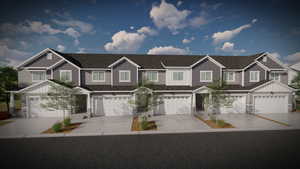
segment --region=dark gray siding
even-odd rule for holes
[[[257,82],[250,82],[250,71],[260,71],[260,81],[265,80],[266,80],[265,77],[265,70],[258,65],[256,64],[253,65],[249,68],[245,70],[244,75],[245,76],[244,81],[245,86],[254,84]]]
[[[280,73],[280,82],[288,85],[288,73],[286,72],[282,72],[284,73]],[[269,80],[270,78],[270,73],[273,71],[269,72],[268,71],[268,76],[267,76]]]
[[[237,84],[241,85],[242,83],[242,72],[240,71],[236,71],[235,74],[235,81],[233,82],[226,82],[228,84]],[[226,71],[223,71],[223,80],[225,81],[225,76],[224,75]]]
[[[206,70],[213,71],[213,81],[218,80],[220,80],[220,67],[209,60],[207,59],[197,65],[193,67],[192,72],[192,86],[206,85],[209,83],[206,83],[200,82],[200,70]]]
[[[56,63],[60,60],[62,59],[60,57],[55,55],[56,54],[53,54],[52,59],[53,60],[48,60],[46,56],[47,56],[47,53],[44,54],[36,59],[35,59],[29,63],[23,66],[26,67],[48,67]]]
[[[60,70],[72,70],[72,82],[76,85],[80,84],[79,83],[79,70],[77,68],[70,64],[66,62],[58,66],[54,69],[53,70],[53,78],[57,80],[60,80]]]
[[[111,72],[109,71],[105,71],[105,82],[93,82],[92,79],[92,70],[85,70],[81,72],[82,76],[82,85],[85,85],[83,84],[88,85],[110,85],[111,83]]]
[[[126,86],[137,85],[137,67],[128,62],[128,61],[125,60],[121,62],[113,67],[113,85],[119,86],[118,85],[122,86]],[[130,82],[119,82],[119,70],[127,70],[131,71],[131,76],[130,74],[131,80]]]
[[[35,83],[37,82],[32,82],[32,76],[30,70],[19,70],[18,73],[18,86],[21,88],[28,86],[34,83]],[[51,79],[51,71],[49,70],[47,71],[46,72],[46,77],[47,79]],[[41,71],[43,71],[42,69]]]
[[[257,60],[269,68],[284,68],[278,64],[274,61],[268,57],[267,56],[267,61],[265,62],[263,62],[263,57],[261,57],[261,58]]]

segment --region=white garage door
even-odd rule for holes
[[[163,114],[186,114],[191,113],[191,97],[189,96],[164,96],[160,99],[164,102],[158,106],[154,113]]]
[[[236,95],[238,96],[229,96],[229,98],[232,102],[232,105],[228,105],[220,108],[220,112],[223,113],[245,113],[246,111],[246,96]]]
[[[95,114],[101,116],[117,116],[132,115],[133,110],[132,106],[129,102],[132,98],[132,96],[130,95],[125,95],[119,96],[121,95],[117,96],[111,96],[95,97],[94,101],[95,107]]]
[[[288,96],[286,95],[267,95],[262,96],[254,96],[254,103],[255,113],[287,113],[288,111]]]
[[[46,100],[42,100],[40,96],[29,96],[28,101],[29,107],[29,113],[28,113],[30,117],[61,117],[63,116],[63,112],[59,110],[43,108],[41,104],[45,104],[46,102]]]

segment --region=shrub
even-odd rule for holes
[[[147,120],[143,120],[141,123],[141,128],[144,130],[146,130],[148,126],[148,121]]]
[[[64,126],[69,126],[71,124],[71,120],[68,116],[68,118],[66,118],[63,120]]]
[[[216,117],[212,115],[209,116],[209,117],[211,121],[216,122]]]
[[[52,127],[52,130],[55,132],[59,132],[62,128],[62,124],[60,122],[56,122]]]
[[[218,120],[218,124],[220,127],[224,127],[228,124],[223,120]]]

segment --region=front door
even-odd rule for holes
[[[200,94],[196,94],[196,111],[203,111],[204,109],[204,96]]]

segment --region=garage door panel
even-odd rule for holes
[[[288,111],[288,99],[287,95],[267,95],[263,96],[254,96],[254,103],[255,113],[287,113]]]
[[[132,115],[133,113],[133,107],[129,102],[132,98],[132,97],[128,95],[129,96],[112,96],[96,97],[95,100],[95,114],[101,116],[117,116]]]
[[[157,110],[155,111],[160,112],[157,114],[187,114],[191,113],[191,97],[189,96],[165,96],[160,99],[164,101],[163,102],[161,105],[159,105]]]
[[[230,96],[230,99],[232,99],[232,105],[228,106],[224,106],[220,108],[220,112],[223,113],[245,113],[246,111],[246,96]]]
[[[42,104],[46,104],[47,100],[42,100],[40,96],[30,96],[28,100],[29,100],[29,116],[32,117],[63,117],[63,111],[59,110],[52,109],[50,108],[46,108],[42,106]],[[67,113],[66,114],[67,116]]]

